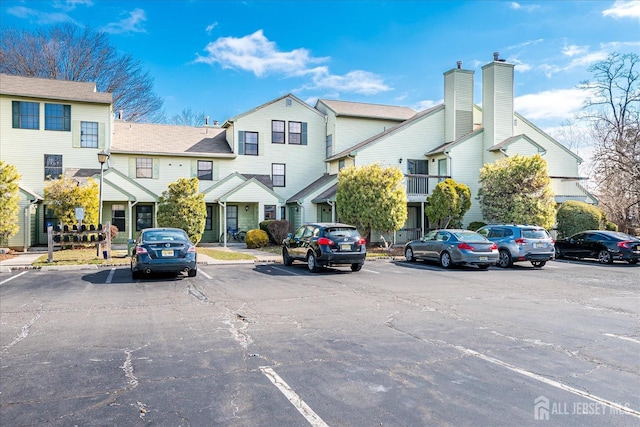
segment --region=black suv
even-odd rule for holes
[[[514,262],[525,261],[530,261],[534,267],[540,268],[544,266],[548,260],[554,259],[555,255],[554,241],[547,231],[543,227],[531,225],[495,224],[484,226],[477,230],[478,233],[484,236],[498,245],[500,255],[498,265],[503,268],[511,267]]]
[[[283,242],[282,252],[284,265],[289,266],[296,260],[307,262],[308,270],[316,273],[324,266],[349,265],[354,272],[361,270],[366,258],[366,241],[360,235],[355,226],[339,223],[309,223],[298,228],[293,234],[289,234]]]

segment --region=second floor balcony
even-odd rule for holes
[[[436,175],[412,174],[405,174],[406,189],[407,195],[410,199],[417,197],[424,197],[429,194],[437,184],[450,176]]]

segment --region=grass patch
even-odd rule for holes
[[[85,249],[69,249],[54,251],[53,254],[52,262],[48,262],[48,255],[46,253],[37,259],[32,265],[35,266],[70,265],[94,264],[97,265],[129,265],[130,261],[125,251],[121,251],[111,250],[112,259],[105,259],[101,256],[98,258],[96,248],[87,248]]]
[[[255,260],[254,256],[230,250],[220,250],[208,248],[203,248],[199,247],[201,248],[197,248],[197,252],[208,256],[214,259],[219,260],[226,260],[224,261],[233,260]]]

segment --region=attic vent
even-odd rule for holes
[[[292,99],[290,98],[286,98],[286,107],[291,107],[292,105]]]

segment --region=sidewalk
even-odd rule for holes
[[[216,244],[203,246],[213,249],[243,253],[256,257],[254,260],[218,260],[204,254],[198,253],[198,264],[203,265],[215,265],[244,264],[267,263],[281,262],[282,258],[280,254],[275,254],[255,249],[247,249],[245,244],[229,244],[226,248]],[[32,265],[39,257],[48,255],[46,250],[36,250],[29,252],[16,252],[14,257],[6,260],[0,261],[0,273],[9,273],[13,270],[20,270],[36,268]],[[69,266],[47,266],[40,268],[44,270],[79,269],[97,269],[98,265],[81,265],[75,266],[71,265]],[[113,245],[112,250],[126,250],[126,245]]]

